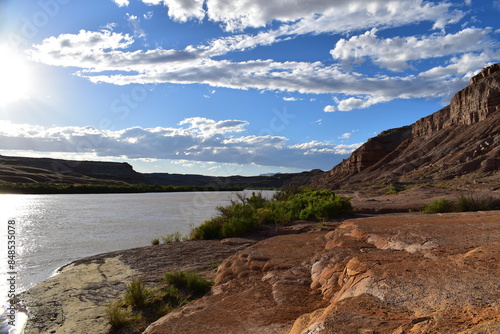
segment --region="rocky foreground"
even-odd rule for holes
[[[65,268],[62,273],[38,285],[21,296],[24,305],[28,307],[30,320],[25,333],[107,333],[110,329],[105,317],[105,305],[123,294],[125,286],[133,277],[140,277],[151,285],[157,284],[164,272],[178,270],[194,271],[216,281],[210,294],[160,319],[148,327],[145,333],[288,333],[292,334],[319,333],[500,333],[500,211],[431,215],[413,213],[355,217],[336,224],[303,223],[280,231],[273,237],[255,236],[250,239],[228,239],[221,241],[206,241],[186,242],[147,247],[106,254],[82,260]]]

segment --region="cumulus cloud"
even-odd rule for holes
[[[225,120],[219,121],[198,117],[184,119],[175,127],[165,127],[147,128],[135,127],[114,131],[103,131],[91,126],[83,127],[54,127],[50,128],[25,124],[14,124],[7,121],[0,121],[0,150],[37,151],[43,152],[76,153],[83,155],[93,154],[98,157],[110,157],[134,159],[168,159],[183,160],[189,163],[199,161],[223,163],[233,163],[243,165],[254,164],[264,166],[289,167],[305,169],[319,168],[330,169],[362,144],[337,145],[327,142],[314,141],[300,144],[288,145],[287,137],[267,135],[237,135],[244,132],[248,122],[241,120]]]
[[[345,133],[340,136],[339,139],[349,139],[351,137],[352,133],[348,132],[349,133]]]
[[[129,0],[111,0],[120,7],[128,6],[129,4]]]
[[[370,58],[374,63],[382,67],[395,71],[400,71],[409,67],[410,61],[442,57],[493,48],[493,42],[488,36],[491,32],[490,28],[481,29],[477,28],[467,28],[455,34],[433,34],[429,36],[415,37],[417,36],[400,37],[381,39],[376,36],[378,29],[374,28],[364,34],[352,37],[348,40],[344,39],[340,39],[337,43],[334,49],[330,52],[333,58],[346,62],[351,62],[355,63],[366,57]]]
[[[327,105],[323,110],[325,112],[333,112],[335,111],[335,107],[331,105]]]

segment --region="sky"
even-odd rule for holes
[[[314,169],[329,170],[370,138],[387,129],[408,125],[446,106],[456,92],[467,86],[470,78],[484,67],[500,61],[500,0],[308,0],[0,0],[0,155],[128,162],[139,172],[153,172],[214,175],[253,175],[297,172]]]

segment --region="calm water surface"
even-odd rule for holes
[[[4,276],[0,282],[0,301],[5,302],[9,288],[7,284],[8,260],[7,255],[8,220],[15,220],[16,253],[16,291],[20,292],[51,276],[60,267],[80,258],[106,252],[150,245],[153,238],[158,238],[177,231],[185,235],[191,228],[216,215],[216,206],[228,204],[231,198],[237,197],[233,192],[187,192],[182,193],[112,194],[58,195],[0,195],[0,255],[0,271]],[[263,191],[264,195],[271,196],[273,192]]]

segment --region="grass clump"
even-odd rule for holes
[[[264,198],[261,193],[254,193],[249,197],[237,194],[237,200],[232,200],[230,205],[217,207],[219,215],[192,229],[191,234],[191,239],[219,239],[241,235],[258,229],[267,224],[281,225],[296,220],[309,220],[316,219],[325,220],[351,211],[350,198],[340,196],[327,189],[320,190],[309,188],[280,191],[271,199]]]
[[[162,237],[163,242],[165,243],[169,243],[178,242],[182,241],[182,236],[180,232],[174,232],[176,233],[169,234],[164,237]]]
[[[151,240],[151,245],[158,245],[160,244],[160,240],[159,238],[155,238]]]
[[[181,271],[180,272],[170,273],[166,273],[164,276],[164,280],[167,285],[173,287],[179,291],[183,292],[186,298],[197,298],[202,296],[206,294],[210,289],[213,283],[204,279],[198,275]]]
[[[454,201],[443,198],[439,198],[434,200],[430,203],[425,206],[422,211],[425,213],[435,213],[458,212],[483,211],[494,210],[500,210],[500,199],[492,197],[487,195],[479,196],[470,195],[468,196],[462,195]]]
[[[196,274],[181,272],[175,273],[166,273],[164,279],[164,285],[155,289],[148,289],[143,282],[138,279],[133,279],[126,287],[126,292],[122,300],[117,301],[107,306],[106,312],[107,318],[112,328],[112,332],[140,333],[151,323],[175,309],[193,300],[201,297],[209,291],[213,283],[204,279]]]

